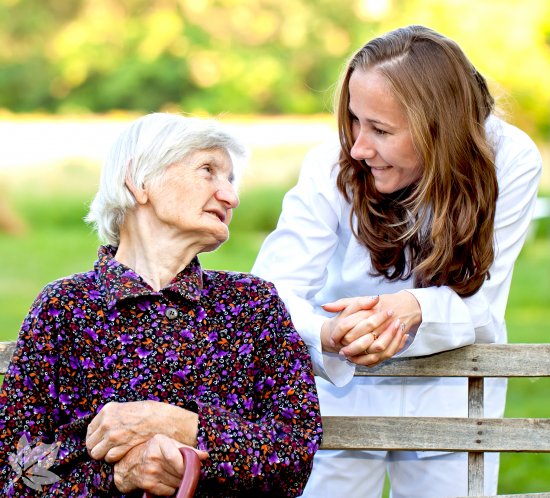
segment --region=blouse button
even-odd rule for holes
[[[165,316],[170,320],[176,319],[178,315],[178,311],[174,308],[170,308],[167,308],[165,312]]]

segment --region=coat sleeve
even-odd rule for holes
[[[270,283],[268,296],[251,313],[262,318],[255,323],[261,323],[254,351],[255,360],[254,385],[255,399],[251,401],[254,415],[250,417],[231,412],[229,400],[223,407],[210,404],[198,404],[199,421],[198,447],[209,452],[209,457],[203,464],[203,477],[201,484],[206,492],[210,481],[214,489],[221,489],[245,491],[264,496],[299,496],[310,474],[313,456],[321,442],[322,431],[318,401],[312,369],[307,349],[292,324],[284,305]]]
[[[56,334],[62,326],[62,305],[45,290],[36,299],[22,325],[15,351],[4,380],[0,397],[0,496],[15,497],[37,496],[37,491],[41,489],[44,496],[92,496],[88,490],[108,491],[112,482],[111,465],[95,461],[88,457],[85,446],[86,430],[91,414],[68,418],[63,415],[59,402],[59,384],[56,373],[57,361],[57,351]]]
[[[327,282],[329,263],[338,248],[342,221],[349,224],[349,211],[346,211],[345,202],[335,187],[339,146],[337,141],[313,149],[305,158],[297,184],[285,195],[281,214],[275,231],[268,235],[263,244],[251,272],[274,283],[278,291],[289,310],[294,324],[308,347],[312,360],[315,374],[339,385],[345,385],[353,376],[354,368],[336,354],[322,352],[320,333],[321,327],[327,316],[321,308],[313,305],[313,298]]]

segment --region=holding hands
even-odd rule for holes
[[[338,314],[324,322],[321,331],[321,340],[324,352],[337,352],[357,365],[374,366],[392,357],[403,348],[408,337],[407,332],[418,327],[422,320],[421,310],[417,300],[412,294],[406,291],[401,291],[397,293],[371,297],[364,297],[345,298],[322,306],[324,310]]]

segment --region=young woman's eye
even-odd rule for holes
[[[374,128],[374,132],[379,135],[386,135],[387,133],[386,131],[378,128]]]
[[[209,174],[213,173],[212,172],[212,168],[211,166],[207,164],[208,165],[203,165],[202,169],[208,173]]]

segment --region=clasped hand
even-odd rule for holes
[[[346,298],[323,305],[324,310],[338,314],[324,322],[321,332],[321,340],[324,351],[339,353],[355,364],[369,366],[374,366],[390,358],[403,348],[408,338],[408,332],[415,328],[421,323],[422,317],[419,303],[413,295],[405,290],[397,293],[371,297],[362,297]]]
[[[111,402],[106,404],[93,419],[88,427],[86,441],[88,452],[92,458],[114,464],[114,482],[120,492],[127,493],[137,489],[142,489],[156,495],[167,496],[174,494],[180,484],[184,469],[183,459],[179,451],[181,446],[190,446],[202,461],[208,457],[208,453],[195,449],[198,420],[195,413],[169,404],[153,401],[138,401],[121,403]]]

